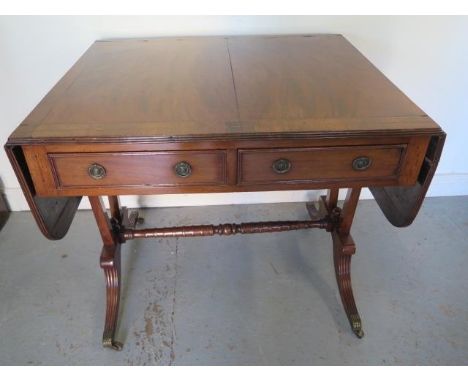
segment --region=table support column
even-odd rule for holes
[[[106,284],[106,315],[102,342],[104,347],[108,347],[117,350],[121,350],[123,345],[114,339],[118,320],[120,296],[121,275],[120,256],[120,243],[112,228],[112,224],[107,214],[101,198],[96,196],[90,196],[89,198],[96,221],[103,241],[103,246],[100,258],[100,265],[104,272]],[[117,219],[118,203],[118,198],[110,198],[111,208],[112,217]]]
[[[342,210],[337,207],[337,203],[338,189],[329,190],[327,197],[321,197],[321,208],[327,214],[336,216],[337,221],[331,232],[333,243],[333,254],[335,273],[342,303],[352,329],[356,336],[360,338],[364,336],[361,319],[356,306],[351,283],[351,258],[356,250],[355,244],[350,234],[350,231],[360,194],[361,188],[350,188],[347,193]]]

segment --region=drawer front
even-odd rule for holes
[[[398,177],[406,145],[390,145],[386,146],[361,146],[314,148],[261,149],[239,150],[239,159],[238,174],[239,184],[289,183],[314,182],[323,180],[364,179],[394,179]]]
[[[226,153],[222,150],[214,150],[212,151],[174,151],[107,153],[52,153],[48,154],[57,188],[62,189],[66,188],[111,187],[158,187],[186,185],[222,185],[226,183]]]

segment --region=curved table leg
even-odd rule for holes
[[[104,246],[100,258],[100,266],[104,271],[106,283],[106,311],[105,324],[102,343],[104,347],[108,347],[117,350],[121,350],[123,346],[120,342],[115,341],[114,337],[115,335],[118,318],[120,295],[120,244],[116,244],[115,246],[111,247]]]
[[[364,335],[361,319],[356,306],[353,293],[351,281],[351,258],[356,250],[355,244],[349,232],[352,224],[360,193],[360,188],[353,188],[348,190],[342,210],[337,207],[338,193],[339,189],[333,189],[329,190],[327,196],[320,198],[320,210],[322,214],[328,214],[334,222],[331,232],[333,243],[333,255],[336,278],[343,306],[353,331],[361,339]]]
[[[332,232],[333,246],[333,255],[336,278],[343,306],[353,331],[357,337],[362,338],[364,334],[362,327],[361,319],[356,306],[353,294],[350,271],[351,265],[351,258],[355,251],[355,245],[350,235],[342,235],[335,230]]]
[[[120,294],[120,243],[118,238],[112,227],[112,221],[110,220],[102,201],[101,197],[95,196],[89,196],[90,203],[104,244],[102,250],[100,258],[100,265],[104,272],[106,283],[106,314],[103,337],[103,346],[118,350],[122,350],[122,344],[114,340],[118,318]],[[118,197],[109,197],[110,207],[112,218],[119,223],[121,219],[119,212]]]

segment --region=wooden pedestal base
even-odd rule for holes
[[[140,221],[136,212],[129,213],[125,207],[120,208],[117,196],[109,196],[110,210],[110,219],[100,197],[94,196],[89,197],[95,218],[104,244],[100,259],[100,266],[104,271],[106,282],[106,314],[103,338],[103,346],[118,350],[122,350],[122,344],[114,339],[118,320],[120,293],[120,246],[124,241],[138,238],[179,237],[248,234],[286,231],[299,229],[318,228],[324,229],[331,233],[333,242],[333,254],[336,277],[343,306],[354,333],[360,338],[364,335],[360,317],[355,304],[351,283],[350,268],[351,257],[355,252],[355,245],[352,238],[349,234],[360,193],[360,188],[349,189],[342,209],[337,207],[338,189],[332,189],[328,191],[327,197],[321,197],[318,210],[314,204],[306,204],[312,220],[298,221],[259,222],[236,224],[206,225],[144,229],[134,229],[136,223]]]

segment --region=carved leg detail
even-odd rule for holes
[[[334,230],[332,234],[334,254],[334,262],[336,278],[343,306],[353,331],[357,337],[362,338],[364,334],[361,321],[355,302],[352,288],[350,271],[351,263],[351,258],[355,251],[355,245],[350,235],[342,235]]]
[[[104,271],[106,283],[106,309],[105,326],[103,336],[103,346],[111,348],[115,350],[121,350],[123,345],[114,339],[118,319],[120,295],[120,243],[112,247],[103,246],[100,262],[100,266]]]
[[[351,259],[356,249],[354,241],[349,233],[360,194],[360,189],[349,189],[344,203],[343,210],[337,207],[338,193],[339,189],[330,189],[326,197],[319,198],[319,211],[323,214],[327,213],[331,218],[334,223],[331,232],[333,243],[333,255],[336,278],[343,306],[353,331],[361,339],[364,335],[362,328],[362,323],[354,299],[351,281]]]

